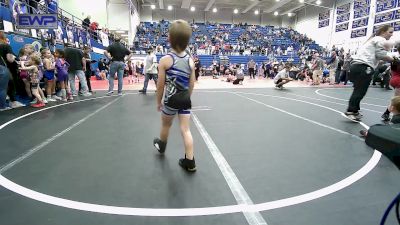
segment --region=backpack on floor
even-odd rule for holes
[[[368,134],[365,141],[367,145],[381,152],[393,162],[400,170],[400,124],[386,125],[379,124],[371,126],[369,130],[368,129]]]

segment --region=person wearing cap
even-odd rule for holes
[[[107,48],[105,52],[104,53],[110,60],[111,58],[110,69],[110,73],[108,78],[109,80],[109,89],[107,95],[110,95],[109,96],[113,94],[114,84],[114,77],[117,72],[118,82],[118,95],[122,95],[123,79],[124,70],[125,66],[125,57],[128,56],[127,58],[131,57],[133,53],[124,46],[120,41],[121,41],[121,37],[117,34],[115,37],[115,42],[109,46]]]

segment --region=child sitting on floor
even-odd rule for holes
[[[393,114],[392,118],[390,122],[394,124],[400,124],[400,96],[396,96],[392,98],[391,103],[388,109]],[[360,132],[361,136],[366,137],[368,133],[368,130],[361,130]]]

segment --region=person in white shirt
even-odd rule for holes
[[[377,67],[380,59],[381,60],[388,62],[398,61],[398,58],[389,55],[387,49],[385,49],[385,43],[392,37],[394,29],[389,25],[384,25],[378,29],[376,33],[363,44],[358,50],[357,55],[353,56],[353,60],[351,63],[350,69],[349,80],[354,84],[354,89],[352,94],[350,98],[347,110],[344,114],[351,120],[356,121],[360,121],[362,116],[359,112],[360,108],[360,103],[366,94],[372,78],[374,71]]]
[[[157,58],[155,54],[154,55],[153,50],[154,49],[150,48],[147,53],[148,53],[145,60],[144,68],[145,78],[144,85],[142,90],[139,90],[139,94],[140,93],[146,94],[149,80],[152,79],[154,80],[156,86],[157,84],[158,77],[158,73],[157,66],[158,68],[157,62]]]
[[[288,83],[293,80],[293,79],[289,77],[289,72],[292,66],[292,64],[290,63],[286,63],[284,68],[280,71],[278,73],[274,78],[274,83],[276,84],[276,88],[283,89],[283,85],[287,83]]]
[[[237,64],[235,67],[235,71],[234,73],[236,78],[233,82],[233,85],[241,84],[242,86],[244,78],[244,74],[243,69],[241,69],[240,65]]]

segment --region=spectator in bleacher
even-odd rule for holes
[[[82,26],[85,30],[89,30],[88,29],[91,23],[90,18],[91,20],[91,16],[89,15],[83,20],[82,25]]]
[[[125,57],[128,56],[127,58],[130,59],[133,53],[126,48],[126,47],[122,45],[121,40],[121,36],[117,35],[114,37],[115,41],[113,44],[108,47],[104,53],[109,59],[111,59],[110,69],[109,80],[109,89],[107,95],[111,95],[113,94],[114,84],[114,80],[115,74],[117,74],[118,80],[118,95],[122,96],[123,81],[123,77],[125,65]]]
[[[53,0],[46,0],[47,7],[48,11],[48,13],[53,14],[58,14],[58,6],[57,1]]]
[[[66,47],[65,50],[65,59],[68,63],[70,65],[68,69],[69,82],[72,94],[73,97],[78,96],[75,85],[75,79],[77,76],[81,85],[82,93],[82,95],[86,97],[91,96],[91,95],[90,91],[89,93],[84,71],[87,69],[83,66],[85,65],[85,61],[83,53],[81,50],[70,47]]]
[[[27,0],[28,6],[29,10],[28,8],[29,13],[34,14],[38,13],[37,12],[38,6],[38,4],[37,0]]]
[[[154,53],[152,48],[148,49],[146,58],[145,59],[143,70],[145,77],[144,85],[142,90],[139,90],[139,94],[140,93],[146,94],[149,80],[153,79],[153,80],[156,86],[157,84],[158,77],[157,62],[157,58]]]
[[[94,40],[98,40],[98,36],[99,24],[97,22],[93,22],[89,25],[90,31],[90,32]]]

